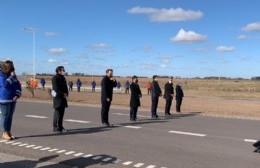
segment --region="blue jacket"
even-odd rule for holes
[[[0,103],[4,103],[13,102],[13,98],[16,96],[20,97],[21,95],[21,87],[20,83],[16,77],[17,76],[11,77],[13,76],[6,77],[0,70]]]

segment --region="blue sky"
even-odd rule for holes
[[[24,31],[24,28],[35,28],[36,73],[54,73],[55,67],[59,65],[64,65],[66,70],[69,74],[77,72],[102,75],[107,68],[113,68],[115,75],[127,76],[134,75],[151,77],[153,74],[186,77],[220,76],[249,78],[260,75],[260,19],[259,0],[178,0],[0,0],[0,60],[10,59],[14,61],[18,75],[25,72],[32,75],[32,51],[33,47],[32,32]]]

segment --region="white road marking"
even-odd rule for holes
[[[24,146],[29,145],[27,143],[23,144],[17,145],[21,147]]]
[[[254,143],[258,141],[259,140],[249,139],[244,139],[245,142],[250,142]]]
[[[43,151],[51,149],[50,147],[46,147],[41,149],[39,149]]]
[[[123,127],[127,128],[138,129],[143,128],[139,126],[128,126],[130,125],[126,126],[118,124],[116,124],[113,126],[119,127]]]
[[[83,158],[87,158],[93,156],[92,154],[88,154],[88,155],[83,156]]]
[[[69,155],[75,153],[75,151],[69,151],[71,152],[67,152],[64,154]]]
[[[85,153],[76,153],[78,154],[75,154],[73,155],[77,157],[83,155]]]
[[[179,134],[186,135],[195,136],[204,137],[207,135],[205,134],[193,133],[189,132],[175,131],[169,131],[169,133]]]
[[[144,165],[144,163],[139,163],[133,166],[136,167],[138,168]]]
[[[37,146],[35,145],[30,145],[26,146],[26,148],[31,148]]]
[[[58,150],[60,149],[55,148],[53,149],[48,150],[49,152],[53,152]]]
[[[16,143],[11,144],[13,145],[17,145],[22,143],[20,142],[16,142]]]
[[[65,150],[61,150],[59,151],[55,152],[57,153],[62,153],[67,151]]]
[[[35,146],[37,147],[33,147],[33,149],[39,149],[43,147],[44,146]]]
[[[5,142],[5,144],[11,144],[15,142],[16,141],[9,141]]]
[[[153,165],[150,165],[145,168],[155,168],[157,166]]]
[[[65,119],[67,120],[63,120],[69,122],[81,123],[86,124],[86,123],[90,123],[90,121],[77,120],[71,119]]]
[[[101,161],[107,162],[113,159],[109,157],[104,159]]]
[[[98,160],[102,158],[102,156],[98,156],[91,158],[94,160]]]
[[[33,118],[37,118],[42,119],[49,118],[45,116],[29,115],[25,115],[25,117]]]
[[[118,163],[122,161],[123,160],[117,159],[114,161],[112,162],[116,164]]]
[[[134,162],[130,161],[126,161],[128,162],[124,162],[123,165],[129,165]]]
[[[2,143],[3,142],[7,142],[7,140],[1,140],[0,142]]]

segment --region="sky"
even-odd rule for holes
[[[68,73],[82,73],[92,75],[104,75],[107,68],[114,68],[114,75],[121,76],[130,76],[134,75],[150,77],[155,74],[160,75],[184,77],[198,77],[217,76],[250,78],[256,76],[260,76],[260,0],[255,0],[0,0],[0,60],[10,59],[14,61],[17,74],[33,74],[33,49],[35,49],[35,73],[55,73],[56,66],[63,65]],[[33,35],[36,40],[33,42]]]

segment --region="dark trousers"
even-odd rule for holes
[[[58,107],[60,108],[55,108],[54,112],[53,121],[53,129],[58,131],[62,131],[63,127],[63,119],[65,111],[65,107]]]
[[[170,111],[172,103],[172,99],[170,98],[166,98],[165,112],[165,114],[170,114]]]
[[[77,91],[80,92],[80,87],[77,87]]]
[[[130,120],[136,120],[137,118],[137,113],[138,107],[130,107]]]
[[[159,103],[159,97],[157,96],[152,96],[152,105],[151,109],[152,117],[157,117],[158,116],[157,113],[158,101]]]
[[[177,99],[176,102],[176,112],[181,112],[181,109],[182,99]]]
[[[129,94],[129,88],[126,88],[125,93],[125,94]]]
[[[111,103],[111,101],[102,100],[102,103],[101,116],[102,123],[108,124],[109,123],[108,114],[109,116],[109,111]]]

